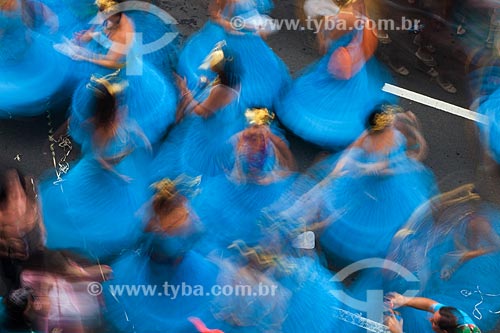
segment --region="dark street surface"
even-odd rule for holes
[[[412,42],[415,35],[407,31],[392,31],[388,33],[393,41],[389,49],[384,51],[385,45],[380,49],[404,64],[410,71],[409,76],[402,76],[391,71],[395,85],[465,108],[469,108],[474,95],[470,90],[466,67],[467,59],[478,50],[487,56],[489,51],[484,48],[489,20],[485,10],[469,11],[467,20],[479,28],[469,29],[464,36],[456,36],[456,25],[444,25],[434,33],[434,41],[437,51],[435,57],[439,65],[438,69],[458,90],[456,94],[446,93],[422,68],[414,54],[417,48]],[[401,100],[401,104],[405,109],[412,110],[420,119],[424,133],[429,145],[429,153],[425,163],[434,171],[441,190],[448,190],[464,183],[475,182],[479,184],[482,194],[489,199],[497,201],[500,197],[495,189],[499,179],[485,172],[476,126],[472,121],[406,100]],[[50,110],[50,119],[45,115],[29,119],[15,120],[0,120],[0,156],[2,164],[15,165],[28,174],[38,177],[45,172],[54,172],[54,161],[48,138],[50,129],[56,130],[64,119],[64,107],[60,110]],[[308,31],[283,31],[268,37],[268,43],[285,62],[294,76],[319,57],[315,44],[314,32]],[[182,35],[186,37],[201,28],[207,19],[207,0],[175,0],[156,2],[179,22],[178,27]],[[292,148],[302,168],[306,167],[320,150],[296,138],[290,137]],[[383,5],[384,16],[397,18],[403,15],[410,17],[419,13],[405,0],[398,0],[397,3],[388,2]],[[296,4],[291,0],[276,1],[272,17],[291,19],[296,17]],[[64,156],[65,149],[54,145],[56,165]],[[75,160],[78,156],[78,148],[74,146],[68,160]]]

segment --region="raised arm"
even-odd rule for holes
[[[87,61],[106,68],[115,69],[119,69],[125,67],[125,58],[131,48],[133,41],[133,37],[135,32],[131,22],[129,20],[124,14],[121,14],[124,22],[122,27],[111,36],[108,38],[111,40],[112,44],[107,54],[103,55],[99,54],[94,54],[90,57],[77,54],[73,56],[73,60]],[[75,36],[79,39],[85,41],[95,35],[97,33],[89,31],[79,36]]]
[[[391,308],[395,309],[401,307],[412,307],[416,309],[427,311],[433,313],[433,306],[439,303],[429,298],[419,297],[407,297],[395,292],[393,292],[386,295],[386,299],[389,301]]]

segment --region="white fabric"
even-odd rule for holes
[[[331,0],[306,0],[304,4],[304,11],[307,17],[329,16],[333,16],[339,14],[340,8]]]

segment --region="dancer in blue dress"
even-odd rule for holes
[[[404,228],[400,230],[395,238],[389,258],[405,266],[420,278],[421,295],[435,299],[443,303],[453,304],[468,314],[483,331],[490,331],[500,322],[498,299],[500,292],[495,281],[499,279],[500,228],[498,223],[500,215],[497,207],[482,200],[476,192],[473,184],[467,184],[434,198],[420,207]],[[404,324],[411,332],[419,329],[418,320],[412,320]],[[411,310],[406,310],[405,316],[409,318],[420,318],[419,314]],[[389,279],[388,285],[397,288],[403,285],[401,281]]]
[[[334,177],[326,193],[326,210],[333,214],[334,222],[327,227],[322,234],[320,241],[325,252],[334,256],[338,264],[349,263],[372,257],[385,257],[391,240],[396,231],[405,223],[416,208],[435,194],[436,189],[433,175],[423,164],[407,155],[408,148],[406,138],[393,126],[394,116],[390,108],[383,107],[369,117],[368,132],[361,136],[337,163],[330,177]],[[345,243],[346,234],[360,241]]]
[[[218,285],[230,286],[235,289],[243,287],[246,289],[240,289],[239,294],[223,295],[214,298],[212,308],[213,314],[220,322],[217,327],[226,333],[276,332],[280,332],[285,319],[291,294],[288,290],[277,281],[273,275],[277,263],[276,258],[264,253],[262,249],[246,247],[243,242],[237,242],[230,248],[240,250],[243,253],[236,253],[228,258],[217,258],[216,263],[221,267],[217,279]]]
[[[184,80],[180,79],[178,81],[183,98],[177,112],[178,123],[169,134],[166,140],[160,148],[155,160],[152,172],[153,179],[156,181],[165,177],[174,178],[181,174],[186,174],[192,177],[202,176],[213,176],[221,174],[231,166],[231,160],[233,155],[230,140],[232,136],[245,128],[244,108],[240,100],[240,92],[242,69],[239,59],[222,41],[214,49],[207,58],[205,62],[206,67],[216,74],[216,78],[202,91],[192,91],[188,89]]]
[[[334,165],[333,171],[286,212],[287,215],[299,214],[298,218],[303,218],[309,223],[315,223],[321,232],[320,243],[323,251],[335,267],[343,267],[347,264],[363,259],[374,257],[385,257],[391,240],[396,231],[405,223],[416,208],[434,194],[435,188],[432,174],[419,162],[407,155],[407,141],[401,132],[394,127],[394,108],[389,106],[381,106],[374,111],[367,121],[367,131],[347,151],[340,155],[335,155],[321,162],[322,165]],[[353,242],[344,242],[348,236]],[[318,167],[321,173],[325,167]]]
[[[222,318],[227,326],[218,325],[225,332],[301,332],[310,331],[327,333],[337,328],[340,322],[332,313],[343,306],[330,291],[343,289],[342,284],[332,281],[332,274],[322,266],[313,253],[305,253],[301,250],[280,248],[281,244],[288,244],[284,247],[291,248],[291,244],[285,240],[279,244],[273,243],[262,243],[263,246],[249,247],[242,241],[234,242],[229,249],[237,249],[241,254],[222,260],[221,271],[219,278],[220,284],[227,285],[236,284],[250,286],[252,291],[249,295],[234,295],[216,298],[214,302],[214,313],[217,318]]]
[[[127,91],[123,101],[127,106],[129,118],[134,120],[144,132],[149,141],[153,144],[159,140],[165,133],[168,126],[174,122],[175,109],[177,101],[177,93],[173,84],[163,75],[145,60],[140,58],[141,46],[127,36],[136,36],[134,21],[122,12],[117,12],[117,4],[112,1],[98,1],[97,4],[102,15],[108,16],[101,26],[97,26],[77,34],[74,41],[69,41],[59,45],[59,50],[76,60],[74,71],[77,76],[82,82],[75,92],[71,110],[71,135],[80,143],[82,142],[80,128],[80,124],[88,118],[92,111],[88,107],[90,97],[85,87],[86,82],[91,73],[105,75],[115,72],[122,78],[127,80],[130,87]],[[85,44],[85,48],[76,44]]]
[[[181,182],[166,179],[154,184],[156,191],[145,215],[146,225],[140,249],[125,254],[112,265],[114,278],[104,286],[106,303],[108,311],[107,318],[112,324],[115,332],[163,332],[167,331],[191,333],[195,330],[189,319],[191,317],[197,317],[210,326],[218,327],[210,311],[211,293],[215,284],[219,269],[216,265],[192,249],[202,231],[202,225],[189,203],[189,193],[192,189]],[[114,292],[113,286],[119,287],[125,285],[135,286],[146,285],[156,288],[153,294],[127,295]]]
[[[225,174],[209,178],[203,183],[202,193],[192,202],[207,228],[200,250],[210,252],[211,250],[224,249],[237,240],[242,240],[247,244],[257,244],[265,234],[258,223],[263,209],[276,201],[286,191],[295,178],[295,162],[292,154],[284,140],[272,132],[271,123],[274,117],[267,109],[248,109],[245,114],[249,123],[249,127],[236,135],[233,139],[233,152],[235,156],[232,168]]]
[[[33,30],[37,20],[51,28],[57,29],[55,22],[48,17],[44,17],[40,11],[35,11],[31,3],[19,0],[9,0],[0,2],[0,70],[2,74],[0,78],[0,118],[20,116],[31,116],[43,113],[49,107],[54,105],[62,95],[69,63],[67,59],[53,50],[51,41]]]
[[[499,260],[500,256],[500,214],[497,206],[482,201],[479,195],[475,193],[473,184],[468,184],[433,199],[407,226],[402,234],[409,234],[408,239],[401,237],[398,242],[398,248],[407,248],[409,252],[418,247],[425,248],[425,252],[420,251],[421,256],[414,256],[405,260],[419,268],[420,276],[426,281],[423,285],[422,296],[435,298],[442,303],[454,304],[470,316],[483,331],[491,331],[500,321],[498,299],[500,292],[496,282],[500,276]],[[398,258],[402,259],[405,253],[401,253]]]
[[[305,140],[329,149],[337,150],[345,147],[355,141],[364,130],[364,121],[375,106],[389,99],[389,96],[381,91],[383,84],[391,79],[387,72],[385,74],[373,58],[377,43],[375,31],[371,30],[367,22],[362,30],[353,29],[351,25],[359,19],[359,14],[354,11],[350,5],[351,1],[347,1],[346,5],[340,7],[339,12],[334,16],[328,16],[321,19],[325,30],[318,33],[321,48],[328,51],[320,60],[305,71],[294,83],[276,110],[278,116],[283,125]],[[342,22],[346,25],[346,29],[327,29],[328,25],[338,26],[338,22]]]
[[[179,60],[178,72],[187,79],[188,86],[193,89],[199,85],[202,77],[210,74],[199,67],[217,41],[225,39],[228,45],[239,58],[243,66],[246,70],[241,79],[241,100],[250,105],[258,105],[272,109],[276,101],[289,86],[290,77],[286,66],[266,44],[259,34],[259,30],[250,26],[252,21],[266,19],[262,17],[258,10],[269,10],[270,1],[236,0],[216,0],[211,2],[210,11],[211,19],[200,32],[191,37],[181,53]],[[231,23],[233,18],[239,18],[244,20],[242,27]]]
[[[43,211],[48,235],[47,244],[48,248],[71,248],[93,259],[104,260],[119,254],[123,250],[134,246],[140,232],[140,221],[136,215],[137,210],[144,204],[148,196],[148,184],[143,173],[144,168],[148,166],[149,154],[144,148],[145,137],[137,126],[123,118],[118,107],[119,90],[123,88],[124,82],[112,82],[95,78],[88,84],[88,89],[92,90],[94,110],[93,116],[86,124],[90,129],[91,136],[87,138],[82,147],[83,157],[65,178],[63,182],[55,184],[50,180],[41,185],[41,196],[43,204]]]
[[[175,26],[175,20],[160,8],[150,3],[142,2],[126,2],[83,0],[64,0],[60,1],[54,0],[41,0],[51,12],[55,14],[57,18],[58,24],[57,34],[48,36],[59,42],[65,39],[71,39],[80,32],[89,29],[89,26],[95,25],[103,20],[99,17],[98,6],[108,3],[111,6],[115,6],[116,10],[122,10],[126,11],[126,15],[132,20],[135,26],[135,32],[141,35],[142,51],[141,55],[146,62],[154,65],[161,71],[170,71],[175,68],[179,45],[179,34]]]

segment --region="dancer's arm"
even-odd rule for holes
[[[123,60],[130,50],[133,41],[131,37],[134,35],[134,30],[126,23],[122,23],[126,26],[121,27],[119,31],[116,31],[111,40],[112,44],[107,54],[103,55],[95,54],[91,57],[77,54],[73,56],[73,60],[86,61],[104,67],[112,69],[119,69],[124,67],[125,65]],[[123,14],[122,20],[128,23],[128,18]]]
[[[495,252],[500,251],[500,236],[491,227],[490,222],[481,217],[474,217],[471,221],[467,229],[466,237],[473,248],[462,253],[457,262],[453,265],[444,267],[441,271],[441,278],[445,280],[449,279],[458,268],[465,263],[480,256]],[[482,242],[487,244],[484,246],[480,246],[481,241]]]
[[[412,307],[416,309],[427,311],[433,313],[434,311],[434,306],[439,303],[429,298],[419,297],[407,297],[395,292],[393,292],[386,295],[387,300],[389,300],[390,304],[393,309],[401,307]]]
[[[176,118],[182,119],[184,110],[190,110],[200,116],[207,118],[214,114],[216,112],[230,103],[234,97],[234,90],[222,84],[219,84],[212,88],[208,97],[202,102],[197,102],[191,91],[187,87],[186,80],[177,76],[176,80],[183,97],[181,103],[184,109],[178,108]]]
[[[292,153],[289,148],[282,139],[277,136],[271,132],[270,133],[270,138],[273,143],[278,151],[281,164],[288,168],[290,170],[296,170],[296,164],[295,159]]]

